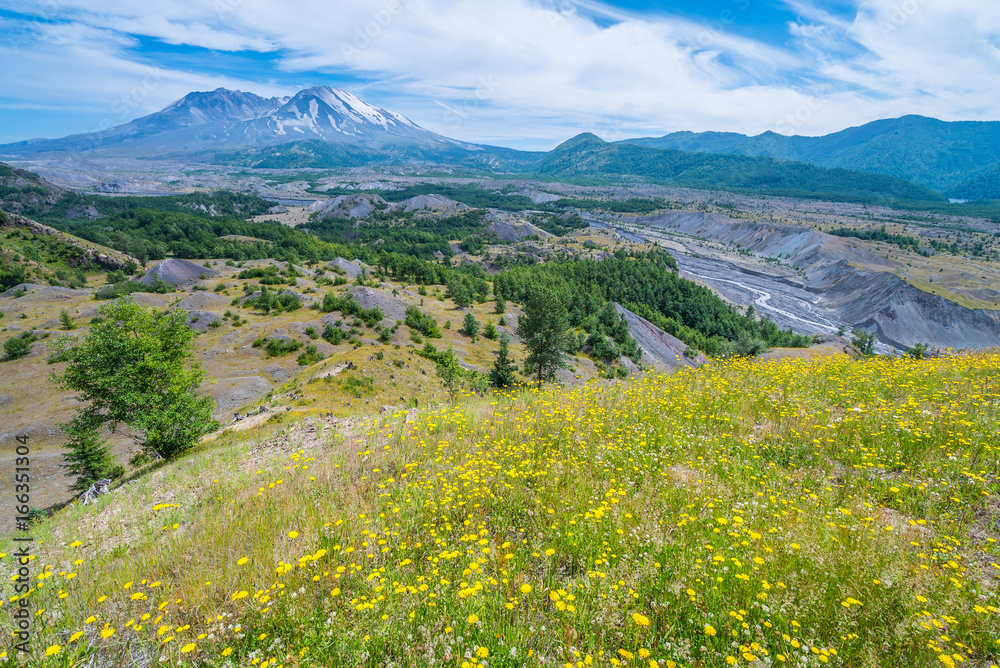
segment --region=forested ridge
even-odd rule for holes
[[[880,204],[947,202],[943,196],[927,188],[893,177],[758,156],[696,153],[671,149],[659,149],[631,144],[610,144],[591,134],[583,134],[564,143],[551,152],[542,160],[537,169],[539,173],[554,176],[625,176],[691,187],[849,202]]]

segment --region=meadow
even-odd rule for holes
[[[457,405],[333,422],[316,411],[206,443],[194,453],[130,482],[88,508],[78,504],[35,526],[33,666],[459,666],[644,666],[989,666],[1000,663],[998,424],[1000,413],[1000,353],[983,353],[919,360],[909,358],[733,360],[675,373],[620,382],[593,381],[575,388],[523,388],[504,396],[467,397]],[[0,546],[0,571],[16,571],[6,539]],[[17,665],[9,640],[0,645],[0,665]],[[11,615],[11,588],[5,585],[2,616]]]

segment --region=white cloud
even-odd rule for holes
[[[84,132],[104,129],[155,111],[193,90],[213,89],[217,87],[252,88],[261,94],[283,94],[284,88],[257,84],[234,78],[162,68],[151,62],[142,62],[128,56],[126,50],[135,46],[135,40],[119,32],[75,22],[35,23],[18,31],[11,20],[0,19],[0,30],[12,38],[0,41],[0,61],[17,65],[0,69],[0,88],[4,109],[51,110],[61,108],[70,113],[78,113],[85,123],[72,126],[71,132]],[[35,136],[58,136],[57,132],[34,131]]]
[[[144,86],[150,65],[137,62],[129,34],[221,51],[261,51],[281,54],[279,68],[290,75],[301,73],[314,85],[328,82],[315,71],[335,78],[346,75],[371,81],[362,93],[370,101],[402,112],[427,128],[462,139],[543,148],[580,131],[594,131],[612,139],[684,129],[819,134],[886,116],[915,112],[950,119],[995,117],[1000,86],[1000,6],[990,0],[863,0],[852,15],[830,13],[819,0],[787,0],[800,19],[789,25],[790,44],[779,47],[730,32],[731,19],[702,23],[667,15],[630,13],[593,0],[579,2],[410,0],[302,1],[293,5],[266,0],[215,0],[206,4],[172,0],[59,0],[58,23],[34,24],[40,39],[22,45],[17,68],[4,68],[0,81],[11,102],[49,104],[56,98],[91,107],[126,102],[134,117],[159,108],[190,90],[228,86],[268,94],[289,94],[292,89],[212,75],[210,62],[199,72],[160,69],[156,85],[136,101],[129,96]],[[247,77],[268,80],[269,72]]]
[[[855,89],[860,113],[888,115],[918,113],[948,120],[969,119],[995,119],[1000,101],[1000,70],[996,52],[1000,37],[1000,5],[990,0],[863,0],[852,21],[844,23],[802,3],[795,5],[800,12],[814,18],[814,26],[823,28],[831,42],[830,52],[835,48],[852,55],[817,60],[814,71],[832,83]]]

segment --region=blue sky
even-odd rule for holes
[[[355,1],[305,0],[292,5],[271,0],[216,0],[195,4],[184,0],[0,0],[0,143],[98,130],[156,111],[190,91],[225,87],[281,96],[315,84],[343,87],[372,103],[400,112],[427,128],[462,140],[544,150],[581,131],[592,131],[610,140],[682,130],[820,135],[879,118],[918,113],[948,120],[993,120],[1000,117],[1000,4],[992,0],[683,0],[673,2],[572,0],[465,0],[359,0]]]

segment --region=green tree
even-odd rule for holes
[[[67,458],[68,466],[81,448],[92,446],[101,428],[107,428],[113,433],[124,424],[129,435],[145,452],[164,458],[177,456],[192,447],[200,437],[218,425],[210,416],[215,402],[209,397],[198,397],[196,393],[205,375],[199,363],[192,363],[194,332],[186,324],[186,315],[183,311],[160,312],[136,304],[131,297],[124,297],[101,308],[102,322],[92,326],[77,346],[63,342],[61,351],[68,363],[66,369],[53,377],[63,388],[75,390],[79,401],[87,403],[62,430],[70,436],[71,453]]]
[[[28,355],[31,350],[32,344],[37,338],[33,331],[29,331],[17,336],[7,339],[4,343],[3,347],[5,354],[5,361],[17,359]]]
[[[465,314],[463,325],[463,332],[474,340],[478,334],[480,329],[480,324],[471,312]]]
[[[117,463],[106,441],[101,440],[95,430],[90,429],[83,423],[71,422],[60,426],[69,438],[63,466],[69,474],[75,477],[73,488],[78,491],[84,491],[95,481],[106,478],[115,480],[125,474],[125,468]]]
[[[494,363],[489,375],[490,384],[494,387],[499,389],[512,386],[517,383],[516,374],[516,365],[513,359],[509,355],[509,342],[511,337],[505,332],[500,335],[499,346]]]
[[[867,357],[874,355],[876,336],[876,332],[866,332],[856,327],[852,333],[852,343],[859,351],[862,355]]]
[[[497,332],[496,327],[492,320],[488,320],[484,328],[483,334],[486,339],[491,340],[496,340],[497,336]]]
[[[565,351],[569,343],[569,321],[566,306],[550,291],[536,286],[528,289],[524,301],[524,314],[518,321],[517,333],[529,351],[524,363],[527,372],[536,374],[539,385],[544,381],[550,381],[554,378],[556,370],[566,366]]]
[[[437,355],[437,360],[436,371],[438,376],[442,381],[445,388],[448,392],[451,401],[455,400],[458,391],[461,385],[461,379],[464,374],[453,349],[450,347],[445,351]]]
[[[77,325],[74,324],[70,315],[66,309],[60,311],[60,317],[61,329],[66,330],[72,330],[77,329]]]
[[[466,284],[461,274],[452,274],[447,281],[447,289],[448,295],[458,307],[467,307],[471,305],[473,294]]]
[[[0,287],[4,290],[28,282],[28,274],[25,268],[19,265],[8,267],[0,267]]]

